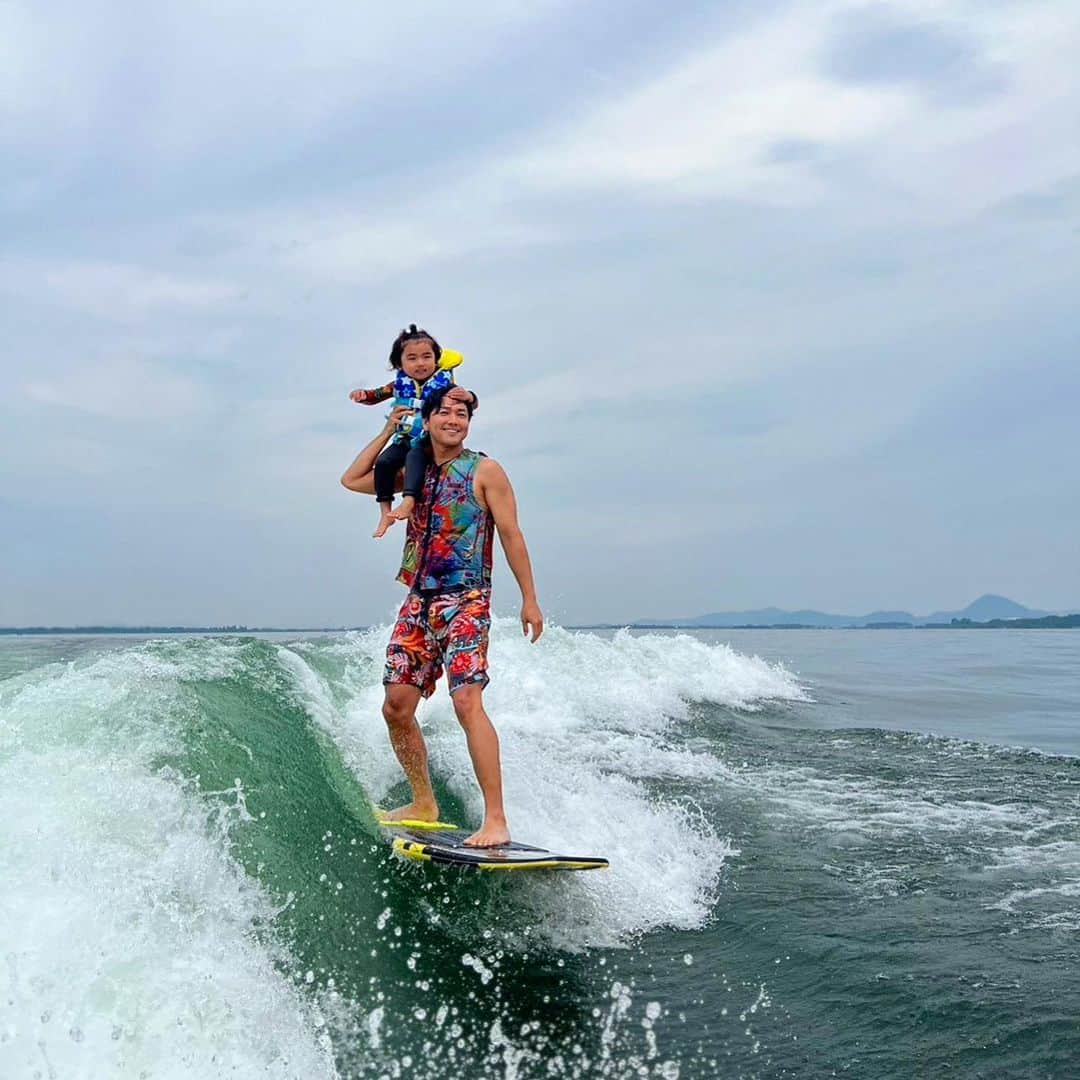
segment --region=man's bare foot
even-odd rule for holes
[[[497,823],[485,820],[480,829],[465,840],[463,845],[473,847],[498,847],[510,843],[510,835],[505,820]]]
[[[430,822],[438,821],[438,806],[436,802],[424,803],[414,802],[380,814],[379,821],[393,821],[412,820]]]
[[[390,516],[395,520],[407,520],[411,517],[415,504],[415,500],[413,496],[409,495],[405,495],[397,507],[390,512]]]
[[[383,536],[392,525],[396,522],[397,518],[393,516],[389,504],[380,503],[380,518],[377,527],[373,534],[373,538],[379,538]]]

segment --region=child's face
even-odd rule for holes
[[[406,343],[402,351],[401,366],[405,374],[421,382],[426,380],[435,372],[437,363],[432,342],[427,339],[420,339]]]

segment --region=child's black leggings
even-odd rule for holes
[[[404,494],[419,498],[427,462],[426,439],[413,446],[408,436],[394,438],[376,459],[374,473],[376,500],[381,503],[389,503],[393,501],[395,482],[398,471],[404,466],[405,470]]]

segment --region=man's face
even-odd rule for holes
[[[433,444],[452,449],[461,445],[467,436],[470,422],[467,408],[464,403],[444,398],[439,408],[432,412],[425,423]]]
[[[435,372],[437,363],[432,342],[426,338],[406,342],[403,348],[401,362],[402,370],[409,376],[419,382],[423,382]]]

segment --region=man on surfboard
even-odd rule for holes
[[[415,716],[420,699],[431,695],[445,665],[454,711],[466,734],[469,752],[484,799],[484,818],[480,829],[464,842],[470,846],[500,846],[510,841],[503,803],[498,736],[485,711],[482,696],[488,682],[487,665],[493,532],[497,533],[522,595],[521,625],[534,643],[544,630],[527,549],[517,518],[516,504],[509,478],[497,462],[464,446],[476,400],[472,392],[456,386],[433,394],[423,405],[422,417],[431,442],[432,456],[414,512],[409,520],[402,563],[397,579],[409,588],[388,643],[383,711],[394,751],[412,788],[412,802],[385,815],[390,820],[438,821],[438,807],[428,771],[427,748]],[[371,494],[374,461],[394,432],[397,417],[392,412],[382,432],[357,457],[340,481],[349,490]]]

